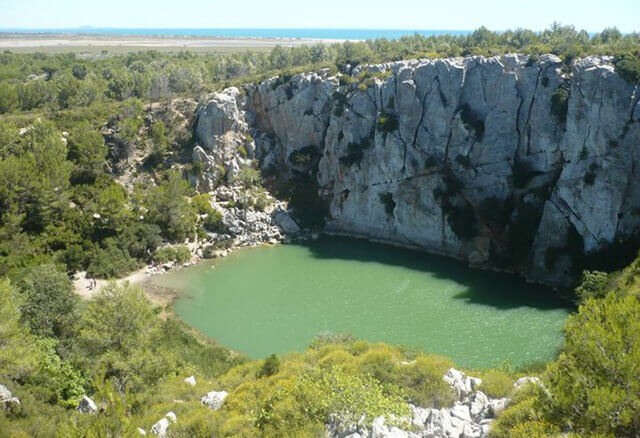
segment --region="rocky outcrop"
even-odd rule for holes
[[[491,425],[496,417],[507,405],[509,401],[507,398],[493,399],[477,389],[482,382],[481,379],[467,376],[462,372],[452,368],[448,370],[443,379],[450,384],[452,389],[458,396],[458,400],[452,407],[439,409],[426,408],[409,405],[411,413],[408,418],[394,419],[388,419],[384,417],[378,417],[373,420],[370,425],[363,421],[357,424],[350,422],[344,421],[340,415],[333,415],[327,427],[327,437],[334,438],[415,438],[423,437],[438,438],[442,437],[455,438],[481,438],[489,435]],[[518,389],[532,383],[537,385],[538,379],[530,376],[520,379],[513,387]]]
[[[207,406],[213,410],[219,410],[228,395],[227,391],[212,391],[201,398],[201,403]]]
[[[6,410],[16,406],[20,405],[20,400],[16,397],[14,397],[11,391],[4,385],[0,385],[0,407]]]
[[[163,438],[167,437],[168,429],[171,424],[177,422],[177,415],[173,412],[168,412],[164,417],[154,424],[151,428],[151,433],[159,438]]]
[[[97,412],[98,412],[98,410],[97,406],[94,401],[90,398],[88,396],[84,395],[81,399],[78,404],[77,409],[83,413],[93,414]]]
[[[405,61],[361,68],[351,76],[329,76],[328,71],[276,78],[245,87],[244,94],[233,88],[214,95],[198,108],[197,135],[201,146],[194,151],[194,158],[205,163],[200,185],[211,189],[222,173],[234,172],[249,159],[258,159],[262,168],[280,182],[304,174],[318,184],[318,196],[329,204],[325,231],[374,239],[462,259],[475,266],[517,271],[530,280],[560,287],[571,285],[580,269],[613,249],[635,241],[640,225],[640,182],[638,166],[640,150],[640,90],[616,74],[610,57],[587,57],[568,67],[552,54],[533,59],[522,55],[505,55],[491,58],[477,57]]]

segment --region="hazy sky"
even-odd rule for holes
[[[103,27],[208,28],[358,28],[468,30],[483,25],[495,31],[520,27],[541,30],[556,21],[592,31],[598,31],[613,25],[624,32],[640,31],[640,0],[401,0],[306,0],[56,0],[0,0],[0,28],[57,28],[87,26]]]

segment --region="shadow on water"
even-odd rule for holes
[[[525,307],[541,310],[572,309],[572,304],[562,297],[561,294],[543,286],[526,283],[523,279],[515,275],[469,268],[465,263],[456,260],[412,250],[371,242],[361,239],[342,237],[324,237],[319,240],[299,243],[308,248],[313,256],[319,259],[334,259],[383,264],[424,272],[438,279],[453,281],[464,286],[464,290],[453,297],[470,303],[490,306],[503,310]]]

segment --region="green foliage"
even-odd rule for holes
[[[191,252],[187,246],[183,245],[179,245],[177,246],[168,246],[161,248],[157,249],[153,256],[153,261],[161,264],[169,262],[175,262],[179,264],[185,263],[191,259]]]
[[[18,93],[15,88],[15,87],[5,82],[0,82],[0,114],[6,113],[10,111],[15,107],[18,100]]]
[[[247,189],[255,187],[259,187],[261,184],[262,178],[259,170],[249,166],[244,166],[238,173],[235,177],[235,181],[239,183],[245,188]]]
[[[350,167],[355,164],[359,165],[362,160],[364,155],[364,151],[372,146],[371,138],[364,138],[361,142],[357,143],[352,142],[347,145],[347,153],[343,156],[339,158],[340,163],[345,166]]]
[[[257,379],[258,378],[271,376],[279,372],[281,366],[279,358],[274,354],[272,354],[264,361],[261,367],[256,374]]]
[[[173,242],[183,241],[187,238],[192,236],[195,230],[196,218],[195,210],[189,201],[188,196],[191,192],[188,182],[182,178],[178,172],[170,171],[165,178],[157,186],[153,187],[147,191],[147,195],[144,201],[144,206],[147,210],[147,220],[159,226],[164,236],[169,240]]]
[[[558,360],[549,365],[546,375],[550,394],[544,402],[546,414],[559,424],[570,427],[577,432],[583,432],[632,436],[640,431],[640,390],[637,377],[640,360],[640,345],[636,341],[640,335],[640,303],[636,297],[630,296],[621,297],[611,294],[601,300],[587,299],[575,315],[570,316],[565,328],[566,345]]]
[[[386,135],[397,130],[399,126],[397,115],[394,113],[382,113],[378,118],[377,127],[380,132]]]
[[[92,179],[103,168],[108,151],[101,134],[96,130],[87,122],[83,122],[70,132],[68,143],[69,153],[69,158],[76,163],[80,171]]]
[[[609,276],[607,273],[599,271],[583,271],[580,283],[575,290],[575,295],[580,301],[584,301],[590,298],[603,298],[606,294],[609,283]]]
[[[167,152],[169,141],[166,127],[163,121],[157,119],[152,125],[150,130],[150,134],[152,142],[152,148],[151,157],[157,162],[161,161]]]
[[[551,115],[553,115],[559,123],[565,124],[568,110],[569,96],[569,89],[565,85],[561,85],[551,94]]]
[[[491,369],[481,373],[482,384],[479,389],[491,398],[497,398],[510,397],[514,386],[515,380],[512,374],[496,369]]]
[[[481,141],[483,137],[485,128],[484,121],[476,111],[472,110],[470,106],[467,103],[463,104],[460,112],[460,116],[467,129],[473,132],[476,140]]]
[[[67,149],[61,138],[60,134],[51,123],[43,122],[36,122],[27,132],[14,153],[0,161],[0,211],[11,210],[14,215],[26,214],[22,219],[21,225],[26,231],[40,232],[57,217],[66,205],[66,195],[65,191],[68,187],[71,165],[66,159]]]
[[[631,84],[635,84],[640,83],[640,50],[635,50],[637,51],[617,54],[614,60],[615,71],[624,79]]]
[[[121,249],[113,239],[107,239],[104,247],[95,249],[91,257],[91,261],[87,268],[87,275],[94,278],[106,278],[104,279],[120,278],[137,269],[141,266],[136,260],[131,257],[127,250]]]
[[[396,203],[393,198],[393,194],[389,192],[385,192],[379,194],[379,199],[383,206],[387,216],[392,217],[396,206]]]
[[[58,270],[54,265],[46,264],[28,269],[19,284],[20,293],[24,296],[20,310],[23,323],[28,326],[33,334],[44,337],[69,338],[74,332],[78,320],[77,303],[78,299],[73,291],[73,287],[66,274]]]

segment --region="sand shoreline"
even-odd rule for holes
[[[142,48],[151,49],[172,49],[181,50],[188,49],[211,50],[248,49],[266,49],[279,45],[289,47],[296,47],[321,43],[326,44],[340,43],[346,41],[335,39],[287,38],[263,37],[227,37],[156,35],[108,35],[53,33],[0,33],[0,50],[19,50],[17,51],[56,49],[75,49],[82,48],[91,49],[102,48],[107,49],[111,48],[138,49]]]

